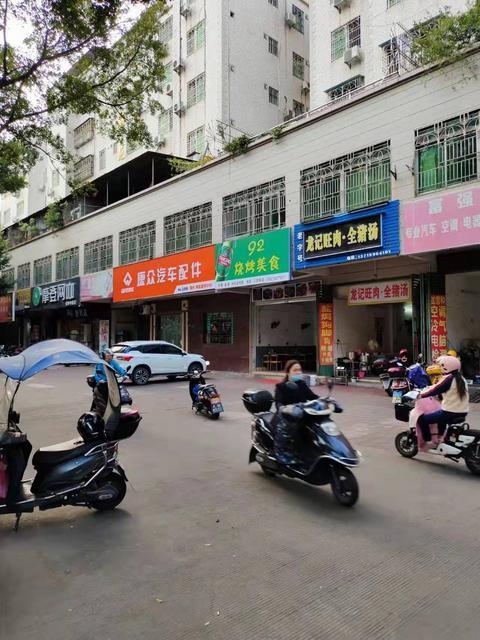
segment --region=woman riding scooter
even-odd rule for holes
[[[430,442],[431,438],[430,425],[437,424],[439,433],[443,435],[447,424],[458,422],[465,418],[469,410],[469,395],[466,381],[460,373],[461,365],[459,358],[445,355],[438,358],[437,362],[442,370],[443,376],[438,383],[425,389],[420,395],[421,399],[434,396],[442,396],[441,409],[432,413],[422,415],[419,419],[419,425],[425,442]]]
[[[107,381],[104,364],[98,363],[95,368],[95,381],[96,385],[93,394],[93,398],[91,410],[103,415],[106,407],[107,397]],[[100,357],[113,369],[118,376],[122,378],[127,375],[127,371],[120,366],[113,358],[113,351],[107,348],[100,352]]]

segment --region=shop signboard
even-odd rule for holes
[[[112,270],[106,270],[86,275],[81,277],[80,284],[80,298],[82,302],[88,302],[108,300],[112,299],[113,295],[113,275]]]
[[[287,227],[278,230],[233,240],[228,240],[216,246],[216,273],[215,288],[219,289],[279,282],[290,279],[290,231]]]
[[[215,244],[205,247],[115,268],[113,272],[113,298],[114,302],[133,300],[150,299],[158,297],[175,295],[214,289],[215,285]]]
[[[380,281],[357,284],[350,286],[348,292],[348,304],[352,306],[360,306],[372,304],[376,304],[407,303],[411,301],[411,280],[408,278],[396,280]]]
[[[480,187],[474,187],[447,193],[435,193],[427,197],[408,202],[403,205],[402,244],[402,253],[406,255],[480,244]]]
[[[431,346],[432,360],[435,361],[440,355],[446,351],[447,347],[447,329],[446,306],[446,295],[432,295],[431,298],[430,312]]]
[[[334,363],[334,314],[333,303],[320,303],[318,307],[319,321],[319,362],[321,367],[326,366],[332,366]]]
[[[31,289],[31,306],[35,309],[54,309],[79,306],[80,302],[80,278],[77,277],[43,285],[39,285]]]
[[[295,270],[304,269],[314,267],[382,257],[399,254],[400,250],[399,223],[399,201],[393,201],[383,206],[372,208],[368,210],[340,215],[321,222],[305,225],[301,224],[294,227],[294,242]]]
[[[16,291],[16,295],[15,304],[16,310],[20,311],[26,309],[28,309],[31,305],[31,292],[32,292],[31,288],[23,288],[25,289],[20,289]]]
[[[0,323],[7,323],[15,321],[15,313],[13,297],[13,293],[9,293],[0,297]]]

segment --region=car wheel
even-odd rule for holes
[[[195,363],[191,363],[188,368],[188,373],[191,374],[195,372],[196,371],[204,371],[204,369],[203,365],[199,362],[193,362]]]
[[[147,384],[150,377],[150,371],[148,367],[140,365],[135,368],[132,374],[131,378],[134,384],[139,386]]]

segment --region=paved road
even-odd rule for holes
[[[423,458],[404,460],[391,447],[397,428],[389,399],[381,391],[337,388],[335,394],[347,408],[337,421],[366,458],[358,473],[361,489],[360,501],[352,511],[336,505],[328,488],[316,489],[291,480],[265,478],[256,465],[248,468],[249,420],[239,400],[240,392],[253,381],[231,377],[220,384],[228,414],[216,423],[190,413],[185,382],[159,382],[131,390],[145,417],[136,436],[121,445],[121,459],[132,482],[122,509],[104,515],[74,507],[24,516],[19,534],[11,532],[12,519],[4,516],[0,523],[0,640],[110,640],[197,640],[203,638],[214,640],[437,640],[454,637],[464,640],[478,640],[480,615],[478,534],[480,479],[472,478],[461,465]],[[17,404],[34,447],[71,439],[77,418],[90,401],[83,368],[61,368],[44,373],[22,388]],[[479,405],[472,409],[480,424]]]

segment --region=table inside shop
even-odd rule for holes
[[[261,366],[264,370],[271,371],[283,371],[288,361],[293,359],[299,361],[303,369],[308,369],[315,370],[315,364],[316,352],[315,347],[306,348],[297,350],[297,348],[292,347],[290,351],[279,349],[280,350],[269,349],[261,356],[261,365],[258,361],[258,355],[257,358],[257,366]]]

